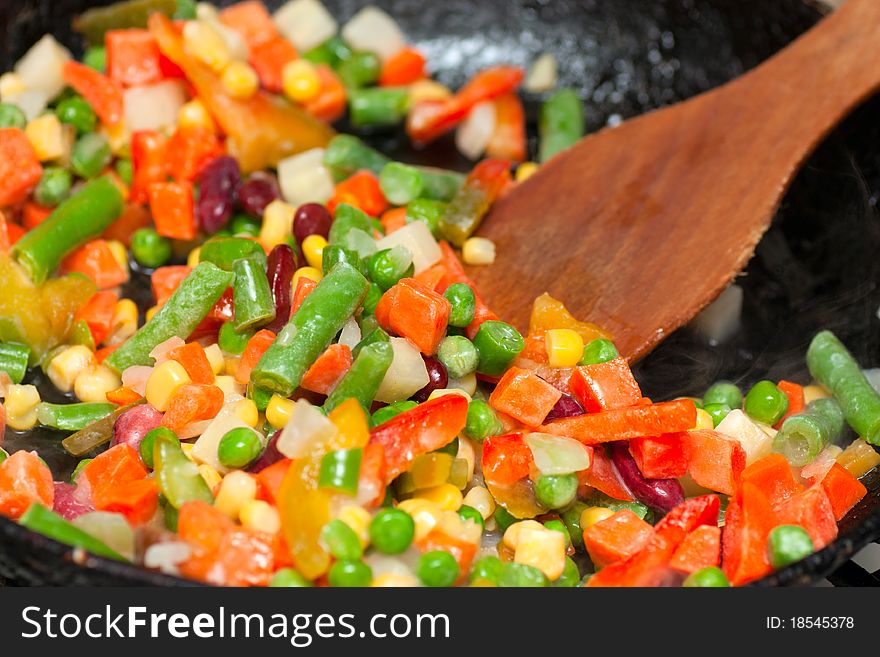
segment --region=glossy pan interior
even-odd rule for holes
[[[560,64],[561,83],[578,88],[587,102],[590,129],[694,95],[738,75],[774,53],[820,18],[820,9],[801,0],[617,0],[377,0],[400,22],[410,39],[422,46],[441,82],[457,86],[478,69],[494,63],[528,64],[538,53],[554,52]],[[745,293],[742,329],[725,345],[711,346],[687,329],[678,332],[637,367],[646,394],[658,399],[697,393],[719,377],[748,385],[761,378],[805,380],[804,352],[809,339],[821,326],[835,329],[863,363],[880,364],[880,321],[877,317],[880,232],[876,203],[880,180],[880,105],[875,99],[853,115],[815,154],[794,183],[775,222],[740,281]],[[0,578],[23,584],[185,584],[182,580],[83,555],[0,518]],[[72,16],[94,2],[82,0],[0,0],[0,64],[5,69],[47,30],[74,49],[80,44],[68,27]],[[843,521],[840,539],[821,552],[760,582],[764,585],[803,584],[819,579],[845,562],[857,549],[880,536],[878,477],[868,477],[872,493]],[[466,168],[448,140],[422,154],[408,150],[399,132],[369,137],[378,146],[408,160]],[[72,468],[53,433],[35,430],[26,435],[7,435],[7,448],[38,447],[57,473]],[[365,2],[324,0],[331,11],[343,21]],[[146,279],[136,277],[127,292],[148,303]],[[533,126],[539,98],[526,98]],[[42,385],[46,399],[59,396]],[[760,167],[760,161],[736,165]],[[547,257],[566,257],[563,251]]]

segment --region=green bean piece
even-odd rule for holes
[[[323,63],[328,64],[335,68],[352,56],[352,50],[344,40],[338,36],[333,36],[322,44],[304,53],[303,57],[314,63]]]
[[[187,338],[207,315],[224,292],[232,284],[233,275],[207,262],[198,264],[183,281],[178,288],[154,316],[104,361],[114,371],[120,372],[133,365],[152,365],[154,360],[149,354],[159,344],[172,337]]]
[[[547,587],[551,584],[548,579],[541,570],[533,566],[512,562],[508,562],[504,564],[499,582],[499,587]]]
[[[585,503],[580,501],[576,501],[560,513],[560,516],[567,529],[573,545],[576,550],[580,550],[584,548],[583,537],[583,530],[580,525],[580,518],[583,511],[589,506]]]
[[[331,245],[339,245],[346,246],[347,242],[346,238],[351,231],[356,229],[361,230],[368,234],[372,232],[372,224],[368,215],[359,209],[347,204],[341,204],[337,206],[334,215],[334,220],[329,231],[328,242]]]
[[[609,340],[602,338],[597,338],[585,345],[583,355],[578,365],[587,365],[604,363],[617,358],[619,354],[614,344]]]
[[[440,223],[448,205],[446,202],[424,198],[415,198],[406,205],[406,220],[408,224],[415,221],[422,221],[427,224],[432,234],[436,237],[440,237]]]
[[[378,80],[381,70],[381,62],[375,53],[364,51],[352,53],[350,57],[343,61],[337,66],[336,71],[344,85],[349,88],[358,88],[365,87],[374,83]]]
[[[229,224],[229,228],[234,236],[241,236],[258,237],[261,231],[262,221],[243,213],[234,215]]]
[[[26,127],[27,121],[25,114],[18,106],[10,103],[0,103],[0,128],[14,128],[23,129]]]
[[[495,320],[490,320],[483,323],[474,337],[473,342],[479,353],[479,363],[477,371],[488,376],[500,376],[524,348],[525,344],[523,337],[514,327],[507,323]]]
[[[574,90],[569,88],[564,88],[556,91],[544,102],[540,110],[539,121],[539,162],[545,162],[557,153],[575,144],[584,135],[584,108],[583,103]]]
[[[359,448],[353,449],[341,449],[328,452],[322,457],[319,473],[318,484],[319,488],[329,489],[355,496],[357,492],[363,450]]]
[[[112,161],[112,154],[108,140],[103,134],[93,132],[81,136],[74,144],[70,158],[71,169],[82,178],[90,179],[99,175]]]
[[[330,412],[344,401],[350,398],[355,398],[368,413],[384,377],[393,360],[394,354],[390,342],[375,342],[362,348],[349,369],[327,398],[323,407],[326,412]]]
[[[420,197],[424,188],[424,181],[421,172],[414,167],[397,162],[390,162],[383,167],[379,177],[380,187],[387,200],[394,205],[402,206]]]
[[[344,134],[338,134],[330,140],[325,150],[323,163],[331,172],[335,180],[340,181],[361,170],[368,170],[378,176],[386,164],[390,161],[386,156],[366,145],[363,141],[352,135]]]
[[[382,342],[386,343],[390,342],[390,336],[381,327],[377,327],[362,337],[361,341],[352,349],[352,357],[356,358],[362,349],[371,344]]]
[[[97,115],[91,106],[85,99],[78,95],[74,95],[61,101],[56,107],[55,112],[61,123],[72,125],[80,135],[93,132],[97,125]]]
[[[394,126],[400,124],[405,118],[409,103],[409,93],[405,87],[398,88],[388,87],[371,87],[373,88],[351,90],[349,97],[349,114],[352,125],[356,128],[368,128]]]
[[[38,503],[33,503],[19,520],[19,524],[35,532],[69,546],[83,549],[95,555],[119,561],[127,561],[125,558],[99,540],[65,520],[59,515]]]
[[[234,314],[234,327],[237,332],[255,329],[274,320],[276,312],[273,298],[264,266],[257,259],[249,257],[236,260],[233,266],[234,279],[233,288]]]
[[[269,390],[255,386],[251,383],[249,383],[247,389],[247,396],[253,401],[260,412],[265,412],[266,409],[274,393]]]
[[[155,442],[158,437],[162,436],[166,439],[179,444],[179,439],[172,429],[167,427],[159,426],[147,432],[139,445],[139,453],[144,464],[150,469],[154,469],[154,458]]]
[[[212,504],[214,498],[210,489],[200,473],[196,464],[187,457],[181,448],[180,443],[163,434],[158,434],[155,438],[153,454],[154,475],[161,492],[165,497],[169,504],[179,510],[186,502],[197,500]]]
[[[86,48],[83,57],[83,64],[101,73],[106,73],[107,63],[106,50],[103,45],[93,45]]]
[[[124,413],[136,406],[147,402],[142,399],[131,404],[117,408],[110,414],[98,420],[67,437],[61,441],[62,446],[71,456],[80,457],[100,446],[111,441],[116,420]]]
[[[89,402],[65,404],[54,404],[42,401],[37,407],[37,419],[41,425],[63,431],[77,432],[98,421],[108,416],[116,409],[116,405],[106,402]]]
[[[455,379],[459,379],[476,371],[479,360],[479,354],[473,343],[464,336],[448,336],[441,341],[438,350],[437,357],[446,369],[449,376]]]
[[[64,257],[86,242],[97,237],[121,214],[123,207],[123,197],[118,187],[108,178],[102,177],[88,183],[77,193],[60,204],[48,218],[27,233],[13,246],[12,253],[36,284],[40,284],[55,271]]]
[[[875,391],[850,353],[835,335],[829,331],[822,331],[814,337],[807,351],[807,362],[811,375],[820,383],[830,390],[840,404],[847,422],[857,434],[873,445],[880,445],[880,395]]]
[[[803,412],[786,418],[773,441],[773,450],[783,455],[793,466],[803,466],[815,459],[825,446],[835,443],[842,434],[845,419],[840,404],[833,398],[813,400]]]
[[[13,342],[0,342],[0,371],[5,371],[14,384],[20,384],[25,376],[30,355],[30,348],[25,345]]]
[[[263,355],[251,375],[251,380],[255,385],[289,398],[299,384],[305,372],[327,347],[348,319],[359,308],[369,288],[368,280],[355,269],[345,264],[338,264],[324,277],[306,298],[275,341]]]
[[[415,168],[421,173],[423,184],[422,198],[435,201],[450,202],[458,193],[464,184],[466,176],[459,172],[434,167],[416,166]]]
[[[251,258],[256,260],[265,271],[266,264],[266,255],[264,250],[257,241],[240,237],[214,237],[204,242],[199,251],[199,262],[209,262],[226,271],[233,271],[234,264],[238,259]]]
[[[147,18],[153,13],[158,12],[170,17],[174,15],[177,9],[178,0],[123,0],[104,7],[97,7],[88,9],[73,19],[73,29],[83,35],[89,44],[99,45],[103,43],[105,33],[110,30],[130,28],[147,28]]]
[[[245,331],[240,333],[235,330],[233,322],[227,321],[222,324],[218,336],[218,342],[220,347],[223,351],[233,355],[239,355],[243,353],[250,339],[253,335],[253,331]]]
[[[338,244],[329,244],[322,250],[322,268],[324,272],[328,272],[339,263],[343,262],[356,269],[365,276],[368,274],[368,268],[360,257],[358,253],[353,250]]]

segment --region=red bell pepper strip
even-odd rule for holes
[[[441,341],[445,336],[448,319],[451,308],[450,302],[444,297],[411,278],[404,278],[384,293],[377,307],[375,313],[377,319],[384,329],[406,338],[424,354],[429,355],[435,353]]]
[[[302,275],[298,280],[291,304],[291,316],[296,312],[309,293],[313,291],[317,285],[317,282],[312,279]]]
[[[328,395],[336,386],[351,367],[352,357],[350,348],[346,345],[336,343],[330,345],[309,368],[303,376],[300,385],[304,389],[321,394]]]
[[[635,554],[645,547],[654,535],[654,528],[636,515],[630,509],[623,509],[613,515],[590,526],[583,530],[583,541],[586,549],[594,565],[598,568],[602,568],[613,563],[627,559]]]
[[[160,58],[160,53],[154,37],[148,30],[132,28],[129,29],[111,30],[105,33],[105,43],[107,62],[107,74],[111,80],[125,86],[136,86],[156,82],[164,78]]]
[[[594,448],[591,460],[591,465],[588,470],[577,473],[579,483],[590,486],[615,499],[632,502],[634,498],[628,488],[622,481],[611,459],[606,453],[604,447],[600,445]]]
[[[721,529],[716,526],[704,525],[697,528],[686,537],[675,551],[670,562],[670,567],[681,572],[691,573],[705,567],[719,566],[720,561],[721,539]]]
[[[107,242],[101,238],[86,243],[63,260],[60,269],[63,274],[76,272],[84,275],[94,282],[99,289],[105,289],[124,284],[129,278],[129,273],[116,259]]]
[[[481,459],[481,467],[485,480],[494,486],[509,486],[529,476],[534,462],[531,450],[521,433],[512,433],[487,437],[483,444]]]
[[[472,169],[459,189],[449,203],[440,221],[439,229],[442,236],[454,245],[461,248],[466,240],[474,233],[496,199],[502,195],[511,183],[510,167],[511,163],[507,160],[490,158],[480,162]]]
[[[742,472],[745,468],[746,454],[740,443],[712,430],[686,431],[680,435],[686,447],[688,461],[688,473],[699,485],[712,490],[730,495],[734,494],[739,485]]]
[[[148,199],[148,191],[150,184],[158,182],[166,182],[169,172],[167,154],[167,138],[161,133],[152,130],[134,131],[131,140],[132,163],[134,171],[130,193],[131,200],[136,203],[146,203]]]
[[[92,107],[103,123],[110,125],[115,125],[123,119],[123,92],[122,87],[118,82],[87,66],[72,60],[68,60],[63,64],[62,75],[64,81],[85,99]]]
[[[440,241],[439,243],[443,257],[442,263],[446,266],[447,277],[441,282],[437,291],[442,294],[448,286],[454,283],[460,283],[470,286],[475,296],[475,312],[474,319],[466,330],[466,334],[469,339],[473,339],[483,322],[491,320],[499,320],[498,315],[491,311],[479,294],[475,284],[466,274],[462,265],[454,251],[446,241]]]
[[[575,368],[569,381],[569,388],[587,412],[593,413],[598,411],[620,409],[636,405],[643,396],[628,364],[624,358],[619,357],[607,362],[583,366]]]
[[[532,427],[540,426],[549,413],[562,396],[561,392],[529,370],[511,367],[504,374],[489,397],[489,405],[496,410],[505,413],[526,425]]]
[[[670,580],[671,571],[669,563],[674,553],[675,547],[669,539],[656,532],[646,546],[641,550],[627,559],[607,566],[591,577],[586,586],[591,587],[638,587],[659,586]]]
[[[408,469],[417,456],[441,448],[453,440],[466,425],[468,405],[467,399],[459,395],[447,395],[428,401],[400,414],[371,430],[370,443],[382,445],[385,451],[386,468],[385,481],[389,483],[400,474]]]
[[[805,406],[804,399],[804,389],[802,385],[785,380],[780,380],[777,386],[786,396],[789,402],[787,411],[784,415],[774,427],[777,429],[781,428],[783,422],[790,416],[803,412]]]
[[[121,406],[126,406],[139,401],[143,396],[127,386],[121,386],[106,393],[106,397],[108,402]]]
[[[867,488],[845,468],[838,463],[834,463],[821,482],[821,486],[830,500],[835,517],[839,522],[867,493]]]
[[[411,46],[406,46],[383,62],[379,80],[380,86],[405,86],[425,77],[426,58],[419,50]]]
[[[722,568],[732,585],[737,586],[759,579],[772,571],[768,555],[767,544],[770,531],[780,523],[776,514],[763,493],[754,484],[746,483],[731,501],[725,513],[725,523],[722,533]]]
[[[665,479],[682,477],[687,471],[688,461],[686,446],[680,434],[667,434],[662,436],[630,439],[629,450],[643,476],[650,479]]]
[[[42,167],[31,143],[23,131],[17,128],[0,128],[0,206],[7,206],[16,205],[24,201],[39,181],[42,174]]]
[[[193,188],[190,182],[184,181],[151,183],[148,190],[149,203],[156,230],[160,235],[174,239],[191,240],[196,237],[197,229],[193,205]]]
[[[803,490],[803,486],[796,481],[788,461],[780,454],[774,453],[755,461],[743,470],[741,477],[742,482],[749,482],[756,486],[767,498],[770,503],[775,506]]]
[[[54,498],[54,486],[51,471],[35,452],[19,450],[0,463],[0,514],[15,519],[19,518],[32,504],[37,503],[52,509]]]
[[[500,158],[516,162],[525,161],[527,152],[525,114],[522,102],[517,94],[509,93],[497,97],[494,101],[496,117],[496,127],[487,147],[486,152],[487,156],[494,158]]]
[[[113,291],[99,291],[90,298],[77,312],[74,319],[75,322],[82,320],[86,322],[95,345],[101,345],[113,329],[112,322],[115,309],[119,296]]]

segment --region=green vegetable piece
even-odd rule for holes
[[[70,483],[75,484],[80,473],[93,459],[88,457],[87,459],[83,459],[78,462],[70,476]]]
[[[421,174],[423,182],[422,199],[449,203],[456,196],[463,186],[466,179],[464,174],[454,171],[432,167],[418,166],[416,168]]]
[[[352,126],[356,128],[371,128],[393,126],[400,124],[405,118],[409,103],[409,94],[407,88],[381,87],[351,90],[349,96],[349,116]]]
[[[312,583],[308,580],[294,568],[288,567],[279,570],[275,572],[270,580],[269,585],[271,587],[302,588],[312,587]]]
[[[497,557],[489,555],[483,557],[476,561],[472,568],[469,580],[471,584],[488,583],[498,586],[504,566],[503,562]]]
[[[83,318],[75,321],[70,331],[68,341],[74,345],[83,345],[93,351],[96,349],[93,336],[88,324]]]
[[[25,376],[30,355],[30,348],[22,344],[11,342],[0,342],[0,371],[5,371],[14,384],[20,384]]]
[[[478,442],[482,442],[486,437],[494,435],[498,435],[504,430],[493,409],[484,401],[479,399],[473,399],[469,404],[468,409],[466,426],[463,432],[465,436]]]
[[[352,528],[340,519],[333,519],[323,527],[320,534],[320,539],[326,549],[335,559],[353,561],[361,559],[363,552],[358,535]]]
[[[121,561],[127,561],[126,559],[99,540],[65,520],[59,515],[40,504],[34,502],[19,520],[19,524],[31,530],[64,544],[77,548],[83,549],[95,555]]]
[[[448,321],[449,326],[464,328],[471,324],[474,318],[476,305],[476,300],[474,292],[471,286],[463,283],[454,283],[445,290],[443,295],[450,303],[451,309]]]
[[[500,587],[547,587],[551,584],[544,573],[531,565],[509,562],[504,564],[499,582]]]
[[[430,587],[448,587],[453,585],[461,575],[458,563],[453,555],[443,550],[434,550],[423,553],[417,562],[416,574],[424,585]]]
[[[763,380],[757,383],[750,389],[745,398],[744,405],[745,412],[753,419],[771,426],[780,420],[788,409],[788,398],[777,386],[770,381]]]
[[[539,162],[545,162],[557,153],[575,144],[584,135],[584,107],[583,103],[575,91],[569,88],[563,88],[554,92],[543,104],[540,110],[538,127],[539,135]]]
[[[768,539],[768,550],[771,564],[774,569],[779,569],[799,561],[813,553],[815,548],[811,537],[802,527],[795,525],[781,525],[774,528],[770,533]]]
[[[327,398],[323,406],[324,410],[328,413],[344,401],[355,397],[368,414],[371,405],[374,400],[382,381],[393,360],[394,354],[390,342],[376,342],[362,348],[349,369]]]
[[[222,324],[218,336],[218,344],[223,351],[233,355],[239,355],[243,353],[250,339],[253,335],[254,331],[246,331],[240,332],[236,331],[233,322],[227,321]]]
[[[18,106],[10,103],[0,103],[0,128],[17,128],[22,130],[26,127],[27,121],[25,114]]]
[[[261,222],[257,219],[246,214],[236,214],[231,220],[228,227],[234,236],[241,236],[258,237],[261,231]]]
[[[352,56],[352,50],[342,38],[338,36],[333,36],[325,42],[303,54],[304,58],[317,64],[322,63],[327,64],[335,68]]]
[[[580,582],[581,576],[577,565],[570,557],[566,556],[565,559],[565,564],[563,572],[558,579],[553,582],[553,587],[566,588],[570,588],[577,587]]]
[[[127,158],[118,158],[114,167],[117,174],[118,174],[125,184],[130,185],[132,184],[133,174],[133,164],[131,159]]]
[[[350,205],[344,203],[337,206],[334,215],[334,219],[329,232],[328,243],[332,245],[338,244],[345,246],[348,233],[352,230],[357,229],[361,230],[369,234],[372,229],[372,224],[368,216],[363,211]]]
[[[827,445],[836,443],[843,431],[845,422],[841,405],[833,398],[817,399],[810,403],[804,412],[787,418],[773,440],[773,450],[784,455],[791,464],[799,467],[810,463]]]
[[[154,450],[157,437],[161,436],[165,439],[179,444],[179,439],[175,432],[168,428],[160,426],[147,432],[139,445],[139,453],[142,460],[148,468],[154,469]]]
[[[443,201],[421,198],[416,198],[406,204],[406,219],[409,224],[415,221],[421,221],[427,224],[434,238],[440,238],[440,223],[445,213],[448,204]]]
[[[323,456],[320,467],[318,482],[319,488],[331,489],[352,495],[357,493],[360,470],[363,450],[359,448],[353,449],[342,449],[328,452]]]
[[[729,414],[732,409],[729,405],[722,403],[708,403],[703,406],[703,409],[712,417],[713,427],[717,427],[724,418]]]
[[[700,569],[690,574],[683,582],[683,587],[711,588],[730,587],[730,583],[727,577],[720,568],[713,566],[709,566]]]
[[[174,508],[179,509],[188,501],[202,501],[209,504],[213,504],[213,494],[200,473],[196,464],[188,459],[182,450],[179,442],[164,434],[157,434],[154,439],[153,457],[155,478],[163,495]]]
[[[379,342],[390,343],[390,337],[381,327],[377,327],[365,335],[357,345],[352,350],[352,357],[356,359],[361,350],[367,346]]]
[[[218,459],[223,466],[230,468],[244,468],[258,458],[262,450],[262,444],[258,435],[248,427],[239,427],[229,430],[221,439],[218,446]]]
[[[580,501],[574,501],[571,505],[561,512],[560,516],[568,531],[572,544],[576,550],[580,550],[584,547],[582,534],[583,530],[580,525],[580,518],[582,513],[589,505]]]
[[[409,514],[402,510],[394,508],[386,508],[379,510],[371,522],[369,530],[371,543],[376,550],[385,554],[393,555],[403,553],[412,544],[415,534],[415,524],[413,519]]]
[[[69,195],[73,180],[69,171],[62,167],[46,167],[43,171],[42,175],[34,191],[34,200],[41,205],[48,207],[54,207],[66,199]]]
[[[571,545],[571,537],[567,527],[563,521],[559,519],[551,519],[543,523],[545,528],[562,533],[565,538],[566,548]]]
[[[602,338],[598,338],[585,345],[583,355],[578,365],[585,365],[598,364],[610,361],[620,356],[614,344],[609,340]]]
[[[323,163],[330,170],[337,181],[342,180],[361,170],[368,170],[378,176],[384,167],[390,160],[384,155],[368,146],[355,136],[346,134],[338,134],[327,144],[324,155]]]
[[[649,522],[651,521],[650,509],[645,505],[639,502],[618,500],[611,497],[595,489],[587,501],[586,506],[608,508],[615,512],[626,509],[632,512],[640,518]]]
[[[176,9],[173,15],[174,20],[192,20],[197,18],[197,4],[196,0],[176,0]]]
[[[81,430],[95,422],[109,416],[116,408],[115,404],[108,403],[94,402],[63,404],[56,404],[41,402],[37,407],[37,418],[39,423],[44,426],[63,431],[77,432]]]
[[[273,321],[276,313],[273,296],[271,291],[266,273],[265,265],[255,258],[247,257],[235,261],[233,267],[235,277],[233,285],[234,315],[234,327],[236,331],[241,332],[254,329]]]
[[[167,263],[172,254],[172,245],[169,239],[158,234],[155,229],[147,227],[139,229],[133,233],[130,246],[133,257],[139,264],[149,268],[158,268]]]
[[[81,135],[93,132],[97,125],[97,116],[90,104],[80,96],[74,95],[61,101],[56,108],[55,112],[61,123],[71,125],[76,129],[77,133]]]
[[[338,560],[333,565],[328,573],[328,580],[331,587],[365,587],[369,586],[372,580],[372,571],[370,567],[362,561],[358,560]]]
[[[703,396],[702,402],[704,405],[713,404],[727,405],[730,409],[741,408],[743,401],[743,397],[741,391],[735,384],[724,381],[718,381],[707,389]]]
[[[503,532],[511,525],[518,520],[503,507],[498,504],[493,515],[499,528]]]
[[[367,267],[371,280],[383,290],[387,290],[404,278],[411,277],[414,273],[414,266],[411,252],[404,246],[399,245],[392,248],[378,251],[369,258]]]
[[[9,455],[1,446],[0,448],[0,463],[1,463],[9,457]]]
[[[338,75],[345,86],[351,88],[360,88],[374,83],[378,80],[381,70],[381,63],[378,57],[372,52],[361,51],[352,53],[350,57],[340,62],[336,69]]]
[[[342,262],[356,269],[365,276],[368,275],[368,270],[357,252],[353,250],[338,244],[328,245],[322,250],[322,268],[324,272],[329,272],[338,264]]]
[[[101,73],[105,73],[107,66],[106,48],[102,45],[94,45],[87,48],[86,49],[83,56],[83,64]]]
[[[488,376],[500,376],[526,346],[521,334],[512,325],[496,320],[488,320],[482,324],[474,338],[473,343],[479,353],[479,362],[477,371]]]
[[[142,399],[129,405],[117,408],[109,415],[100,419],[88,426],[62,440],[62,446],[72,456],[79,457],[108,442],[112,439],[114,425],[118,417],[130,409],[146,401]]]
[[[544,506],[550,509],[557,509],[565,507],[575,499],[578,485],[578,479],[574,473],[565,475],[539,475],[535,483],[534,490],[537,501]]]
[[[466,505],[462,505],[458,510],[458,514],[464,521],[471,520],[483,530],[485,527],[485,522],[481,514],[476,508]]]
[[[379,177],[380,187],[386,199],[393,205],[403,206],[420,197],[424,187],[424,182],[422,174],[417,168],[398,162],[390,162],[383,167]]]
[[[112,154],[108,140],[103,134],[93,132],[81,136],[74,144],[70,158],[71,168],[76,174],[86,179],[90,179],[99,175],[112,161]]]
[[[408,400],[397,402],[381,408],[372,414],[370,421],[370,426],[375,427],[384,423],[404,412],[418,406],[416,402]]]
[[[178,0],[123,0],[104,7],[96,7],[88,9],[73,20],[73,27],[75,31],[83,34],[89,44],[103,44],[106,31],[118,29],[133,28],[147,28],[147,18],[153,13],[158,12],[170,17],[174,15],[178,6]]]
[[[235,262],[241,259],[254,259],[265,271],[266,263],[266,257],[265,252],[260,244],[254,240],[238,237],[219,237],[215,236],[205,242],[201,247],[199,253],[199,262],[209,262],[226,271],[233,271]]]
[[[448,336],[442,340],[439,346],[437,356],[446,369],[449,376],[455,379],[459,379],[476,371],[479,360],[479,354],[472,342],[463,336]]]

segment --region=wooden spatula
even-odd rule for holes
[[[709,304],[747,263],[799,166],[837,123],[880,87],[880,0],[850,0],[842,8],[765,63],[731,83],[674,106],[655,111],[587,137],[554,158],[495,205],[479,232],[497,245],[497,261],[491,266],[470,270],[489,306],[505,319],[525,329],[533,299],[545,291],[564,302],[577,317],[595,322],[612,332],[620,352],[631,360],[642,356]]]

